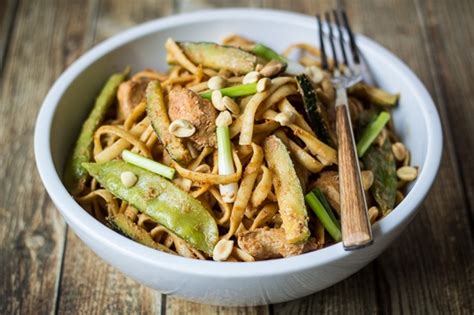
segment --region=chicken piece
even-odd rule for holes
[[[312,186],[320,189],[323,193],[331,206],[339,215],[340,213],[340,204],[339,183],[339,179],[337,171],[325,171],[320,174],[320,176]]]
[[[134,80],[129,80],[121,83],[118,89],[117,96],[119,103],[119,117],[127,118],[132,112],[135,107],[145,98],[145,91],[148,84],[149,80],[145,78],[142,78]]]
[[[305,244],[287,244],[285,232],[282,228],[272,228],[264,227],[238,234],[238,244],[240,248],[250,254],[257,260],[262,260],[274,258],[278,258],[298,255],[304,252],[311,251],[322,247],[322,245],[317,242],[315,238],[309,238]]]
[[[209,101],[202,98],[194,92],[185,88],[173,88],[169,93],[168,113],[171,120],[184,119],[190,122],[196,129],[196,131],[190,138],[196,145],[197,149],[202,149],[207,146],[212,147],[216,147],[216,128],[215,121],[218,115],[217,111]]]

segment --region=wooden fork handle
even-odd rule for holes
[[[348,108],[346,92],[345,91],[338,91],[338,97],[336,101],[336,124],[338,143],[339,184],[340,190],[341,221],[343,245],[346,250],[350,250],[360,248],[369,245],[373,242],[371,227],[368,216],[367,206],[360,176],[360,170]],[[341,93],[345,94],[339,97]]]

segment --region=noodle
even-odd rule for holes
[[[127,149],[132,146],[132,142],[125,139],[120,138],[120,139],[111,145],[107,147],[101,151],[98,149],[93,149],[100,152],[96,153],[98,154],[94,154],[94,160],[100,163],[109,161],[120,155],[123,150]],[[143,121],[133,127],[129,132],[132,136],[140,135],[145,131],[149,124],[148,118],[145,118]],[[135,137],[133,141],[139,141]]]
[[[305,43],[298,43],[290,45],[282,54],[287,57],[288,57],[294,49],[301,49],[313,55],[314,56],[319,57],[320,55],[320,50],[316,47],[312,45]]]
[[[190,72],[194,74],[198,71],[198,69],[184,54],[175,41],[170,38],[165,42],[165,47],[171,54],[181,66]]]
[[[172,163],[178,173],[183,177],[191,180],[195,182],[203,183],[218,184],[228,184],[237,182],[240,179],[242,171],[242,165],[238,156],[234,150],[233,155],[237,171],[234,174],[226,175],[208,174],[192,171],[181,166],[178,162],[174,161]]]
[[[292,209],[279,209],[283,194],[278,188],[288,178],[293,178],[302,194],[300,209],[305,207],[303,196],[317,186],[339,218],[340,209],[337,164],[337,151],[313,124],[314,120],[310,120],[299,77],[284,73],[264,74],[272,77],[270,85],[260,88],[248,84],[237,94],[223,94],[232,98],[241,111],[229,114],[227,142],[229,153],[227,166],[232,166],[230,171],[222,172],[222,138],[216,141],[219,130],[215,117],[225,116],[216,100],[205,100],[217,79],[227,91],[237,91],[248,78],[244,75],[247,70],[233,72],[228,69],[208,68],[213,63],[195,64],[193,56],[184,46],[169,38],[165,45],[168,63],[173,64],[166,74],[147,69],[137,72],[126,84],[121,94],[114,97],[115,102],[92,134],[92,159],[99,164],[121,159],[122,151],[128,150],[173,169],[170,183],[197,200],[216,228],[216,240],[231,240],[224,262],[250,262],[262,259],[266,246],[301,247],[301,251],[290,255],[302,253],[304,247],[313,250],[335,243],[323,224],[308,207],[304,218],[300,221],[309,232],[304,244],[285,244],[274,238],[267,244],[258,243],[263,239],[254,236],[249,246],[243,242],[243,236],[262,235],[285,235],[288,226],[282,223],[289,218],[280,214]],[[112,227],[114,216],[120,216],[144,235],[161,250],[194,259],[216,259],[212,252],[197,246],[170,224],[147,215],[140,204],[126,198],[121,200],[113,189],[105,190],[99,178],[85,179],[84,189],[74,197],[97,220]],[[317,102],[329,115],[324,118],[329,126],[334,126],[331,115],[336,96],[329,74],[319,69],[324,73],[311,72],[318,82],[312,82]],[[150,80],[164,91],[160,114],[171,123],[159,133],[152,128],[157,122],[147,111],[147,96],[143,89]],[[312,65],[307,70],[318,70],[320,53],[318,48],[305,43],[298,43],[288,47],[282,55],[289,56],[297,49],[302,53],[297,56],[301,65]],[[354,125],[367,117],[376,106],[349,92],[349,109]],[[180,141],[191,156],[186,162],[173,160],[173,152],[161,143],[166,132]],[[241,48],[236,54],[247,54],[257,44],[236,34],[223,39],[225,44]],[[391,120],[377,136],[374,145],[379,147],[385,142],[400,142]],[[406,181],[398,179],[395,186],[397,205],[403,198]],[[271,161],[277,154],[267,147],[270,137],[281,144],[280,159]],[[395,161],[397,167],[408,166],[410,162],[410,153],[405,149],[404,155]],[[236,200],[223,198],[219,186],[231,184],[231,193]],[[262,57],[253,57],[253,70],[260,71],[266,61]],[[377,205],[372,192],[366,191],[370,208]],[[192,99],[174,97],[177,90],[188,92]],[[380,219],[387,214],[379,207],[372,221]],[[289,169],[292,173],[287,176],[278,176],[280,167]],[[203,220],[193,221],[193,229],[200,231]],[[185,131],[171,128],[172,123]],[[127,112],[122,108],[126,102]],[[284,253],[277,257],[287,257]],[[221,78],[213,79],[218,74]]]
[[[301,147],[293,141],[287,138],[285,134],[281,131],[274,132],[283,142],[287,147],[292,154],[296,161],[313,173],[317,173],[321,171],[324,165],[319,162],[315,159]]]
[[[230,238],[234,234],[238,227],[241,223],[243,216],[251,195],[254,184],[258,174],[258,169],[260,168],[263,161],[263,149],[259,146],[253,143],[252,142],[253,155],[249,163],[244,172],[244,175],[237,193],[237,196],[232,209],[230,228],[225,238]]]
[[[249,230],[254,230],[266,224],[268,220],[276,214],[278,210],[278,205],[275,203],[271,203],[264,206],[257,215]]]
[[[122,129],[118,127],[109,125],[106,125],[99,128],[94,135],[94,154],[95,156],[102,151],[102,146],[100,142],[100,138],[102,134],[109,133],[116,135],[123,139],[127,141],[138,148],[142,152],[145,157],[151,157],[151,154],[145,143],[138,139],[133,136],[133,134],[128,131]]]
[[[119,209],[118,204],[116,200],[111,193],[104,189],[97,189],[99,190],[95,190],[84,196],[77,198],[78,202],[83,203],[93,202],[97,200],[97,197],[100,197],[106,202],[107,206],[107,211],[108,215],[114,215],[118,213],[119,213]],[[95,204],[93,208],[97,208]]]
[[[253,207],[257,207],[262,204],[265,199],[266,199],[272,188],[272,175],[268,168],[262,164],[261,168],[263,173],[261,179],[256,186],[255,190],[253,192],[251,199],[251,203]]]
[[[295,85],[293,84],[285,84],[277,89],[270,97],[268,97],[259,109],[256,117],[260,117],[260,113],[262,113],[271,108],[277,103],[288,96],[293,95],[298,93]]]

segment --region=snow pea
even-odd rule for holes
[[[72,153],[68,160],[65,168],[64,177],[65,186],[71,194],[75,195],[79,194],[82,190],[88,177],[87,171],[82,167],[82,163],[92,161],[93,134],[102,122],[110,106],[114,103],[119,85],[123,82],[131,69],[127,67],[123,72],[112,75],[105,84],[96,100],[93,108],[83,125],[80,133]]]
[[[170,230],[183,239],[193,247],[210,255],[218,239],[218,230],[216,222],[206,208],[198,201],[166,179],[158,175],[141,168],[122,161],[116,160],[104,163],[82,163],[83,167],[106,189],[119,198],[127,202],[141,212],[147,215]],[[122,184],[120,177],[122,173],[127,171],[133,172],[138,178],[136,184],[129,188]]]

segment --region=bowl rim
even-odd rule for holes
[[[344,251],[342,244],[338,243],[319,250],[292,257],[246,263],[225,263],[196,260],[168,254],[152,249],[123,237],[102,224],[83,210],[68,193],[54,167],[50,143],[51,127],[57,105],[68,87],[79,74],[99,58],[113,50],[135,39],[176,26],[199,22],[209,22],[217,18],[236,19],[256,19],[279,23],[284,22],[293,26],[311,27],[315,26],[313,17],[297,13],[270,9],[248,8],[228,8],[226,9],[213,9],[175,15],[157,19],[135,26],[104,41],[86,52],[64,71],[51,88],[43,102],[37,118],[34,136],[34,150],[37,167],[41,178],[48,193],[56,206],[68,222],[72,222],[75,227],[101,245],[126,256],[133,256],[137,262],[186,274],[209,276],[219,278],[242,278],[260,276],[272,276],[305,270],[346,258],[356,253]],[[410,192],[391,214],[373,225],[374,242],[384,234],[388,234],[407,224],[416,212],[416,209],[428,193],[436,176],[441,160],[443,138],[441,125],[438,113],[431,97],[422,83],[410,69],[398,58],[382,46],[358,33],[357,37],[361,50],[368,50],[379,58],[387,60],[387,65],[407,78],[411,83],[409,87],[415,97],[413,101],[420,109],[427,128],[427,147],[426,156],[418,178]]]

